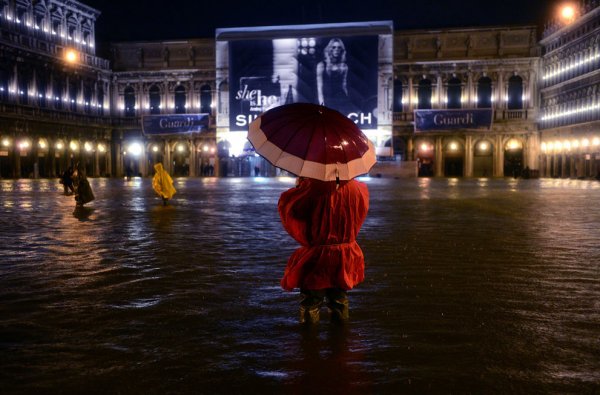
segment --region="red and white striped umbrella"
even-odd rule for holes
[[[257,152],[275,166],[288,171],[296,175],[325,181],[342,180],[349,180],[357,176],[367,173],[376,162],[375,147],[357,125],[341,113],[321,105],[306,103],[294,103],[276,107],[262,114],[249,125],[248,139]]]

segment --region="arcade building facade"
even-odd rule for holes
[[[105,57],[96,56],[95,23],[101,12],[72,0],[0,0],[0,178],[56,177],[69,166],[80,162],[90,176],[152,175],[154,163],[161,162],[173,176],[274,176],[280,172],[254,154],[251,146],[230,138],[231,80],[219,65],[218,41],[213,38],[167,41],[111,43]],[[594,177],[600,169],[600,3],[586,0],[573,21],[554,21],[544,29],[540,41],[537,26],[518,26],[411,31],[395,30],[391,36],[390,68],[376,71],[378,127],[367,133],[375,143],[380,161],[372,172],[429,177],[514,177],[524,175],[561,178]],[[142,116],[208,114],[209,123],[201,131],[183,134],[148,135],[142,130]],[[422,126],[417,118],[423,114],[466,117],[471,113],[488,111],[490,122],[467,128],[451,121],[446,125]],[[294,97],[302,93],[295,89],[286,91]],[[287,88],[285,76],[276,82]]]

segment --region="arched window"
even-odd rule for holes
[[[523,85],[522,78],[518,76],[512,76],[508,82],[508,102],[507,107],[509,110],[516,109],[523,109],[523,98],[522,100],[523,92]]]
[[[47,97],[46,99],[47,91],[47,83],[46,76],[42,74],[39,74],[35,77],[37,77],[37,87],[38,105],[43,108],[47,106]]]
[[[62,109],[63,107],[64,84],[60,77],[55,76],[53,82],[53,98],[52,100],[54,104],[54,108],[58,109]]]
[[[202,113],[206,113],[210,114],[211,112],[212,93],[209,85],[204,85],[201,87],[200,94],[200,112]]]
[[[135,93],[133,87],[129,86],[125,88],[124,93],[125,116],[135,116],[135,101],[136,103]]]
[[[186,112],[186,92],[185,88],[181,85],[180,85],[175,88],[175,113],[177,114],[181,114]]]
[[[461,109],[461,80],[453,76],[448,82],[447,99],[447,108],[452,109]]]
[[[478,80],[477,89],[477,108],[492,108],[492,80],[488,77],[483,77]]]
[[[77,82],[73,81],[70,81],[69,90],[69,97],[68,97],[70,109],[72,111],[76,111],[77,109]]]
[[[28,73],[24,70],[19,70],[18,73],[18,79],[17,77],[18,83],[17,92],[18,94],[20,104],[29,104],[29,98],[28,100],[29,92],[29,78]]]
[[[8,97],[8,82],[10,78],[10,74],[7,69],[1,68],[0,69],[0,99],[5,101]]]
[[[159,87],[155,85],[153,85],[149,90],[149,95],[150,113],[153,114],[160,114],[161,96]]]
[[[84,111],[89,114],[91,110],[92,90],[90,85],[85,83],[83,92],[84,106]]]
[[[403,110],[402,97],[403,93],[402,89],[403,89],[402,81],[399,79],[395,79],[394,82],[394,95],[393,108],[393,112],[402,112]]]
[[[432,85],[430,79],[423,79],[419,81],[418,90],[418,109],[431,109],[432,107],[431,99],[432,93]]]
[[[98,114],[103,115],[104,115],[104,92],[102,88],[100,86],[97,90],[97,102]]]

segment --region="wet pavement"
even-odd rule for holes
[[[345,326],[330,325],[324,309],[321,324],[309,331],[297,325],[297,292],[285,292],[278,287],[287,259],[296,246],[280,225],[276,205],[280,193],[293,185],[293,179],[180,179],[174,180],[178,193],[167,208],[153,193],[150,179],[90,179],[97,200],[74,212],[74,198],[61,195],[62,187],[56,180],[0,180],[0,393],[299,393],[598,394],[600,390],[600,185],[599,181],[552,180],[428,179],[368,179],[372,207],[358,239],[367,259],[366,281],[350,292],[351,321]]]

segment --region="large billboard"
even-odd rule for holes
[[[247,131],[249,123],[264,111],[279,105],[297,102],[307,102],[321,104],[339,111],[354,121],[362,129],[377,129],[378,55],[378,34],[348,35],[313,35],[295,32],[295,36],[287,37],[247,39],[229,41],[228,61],[229,65],[229,127],[231,131]]]

